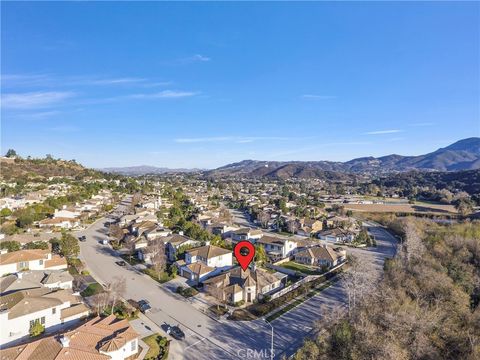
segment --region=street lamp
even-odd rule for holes
[[[267,324],[271,327],[271,344],[270,355],[270,359],[273,360],[274,358],[274,351],[273,345],[274,335],[274,329],[272,325],[264,318],[262,318],[265,322]]]

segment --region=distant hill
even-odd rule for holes
[[[149,174],[159,174],[176,173],[180,173],[200,171],[199,169],[173,169],[161,167],[157,167],[145,165],[139,165],[141,166],[121,167],[113,167],[98,169],[100,171],[110,173],[114,173],[123,175],[134,176]]]
[[[416,156],[403,156],[394,154],[377,158],[373,157],[366,157],[354,159],[346,162],[316,161],[290,161],[286,162],[247,160],[227,165],[207,172],[208,176],[245,176],[281,178],[285,179],[290,177],[305,178],[316,177],[320,178],[337,177],[341,173],[378,173],[403,172],[412,170],[431,171],[452,171],[480,169],[480,138],[474,137],[458,141],[453,144],[424,155]]]
[[[7,158],[1,157],[0,162],[1,169],[0,178],[7,181],[16,180],[25,180],[37,178],[43,179],[51,177],[81,177],[98,175],[99,173],[92,169],[88,169],[73,161],[50,159],[35,159]]]

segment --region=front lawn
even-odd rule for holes
[[[89,285],[88,285],[86,289],[81,292],[80,295],[83,297],[88,297],[103,292],[103,287],[98,283],[93,283]]]
[[[213,305],[209,307],[209,310],[215,314],[219,316],[225,315],[228,311],[228,308],[222,305]]]
[[[188,287],[178,286],[176,290],[176,292],[186,298],[188,298],[194,296],[198,294],[198,290],[195,289],[191,287]]]
[[[297,271],[307,275],[319,275],[323,273],[320,269],[316,270],[314,268],[310,267],[291,261],[285,263],[283,263],[278,266],[291,270]]]
[[[153,268],[148,268],[143,270],[143,272],[151,277],[151,278],[160,283],[164,283],[169,281],[175,278],[176,274],[172,272],[167,271],[163,271],[160,273],[156,272]]]
[[[169,342],[166,338],[161,336],[161,335],[157,333],[146,337],[141,340],[146,343],[150,347],[144,359],[148,360],[167,359],[168,356]]]

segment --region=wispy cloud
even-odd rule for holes
[[[391,130],[384,130],[372,131],[364,133],[364,134],[369,135],[376,135],[387,134],[398,133],[403,132],[403,130],[395,129]]]
[[[75,93],[68,91],[52,91],[50,92],[39,92],[17,93],[9,93],[1,95],[1,104],[2,108],[17,109],[25,109],[40,108],[49,107],[55,105],[75,96]]]
[[[84,81],[85,83],[95,85],[109,85],[126,84],[143,83],[147,81],[147,79],[142,78],[126,77],[124,78],[116,78],[94,79],[89,79],[91,80],[85,79]]]
[[[120,86],[125,85],[141,87],[153,87],[170,85],[172,82],[159,81],[142,77],[123,76],[117,77],[108,77],[91,75],[71,76],[61,76],[47,73],[45,74],[1,74],[2,86],[11,88],[16,87],[53,87],[76,86]]]
[[[134,94],[125,96],[128,98],[135,99],[166,99],[181,98],[190,97],[194,96],[198,94],[197,92],[187,91],[168,90],[164,90],[164,91],[154,93],[142,94]]]
[[[211,58],[200,54],[195,54],[192,58],[192,60],[197,61],[203,62],[207,62],[211,60]]]
[[[318,100],[322,100],[335,99],[336,97],[337,96],[327,95],[309,94],[304,94],[300,96],[302,97],[300,98],[307,99]]]
[[[221,136],[217,137],[209,137],[187,138],[180,138],[174,139],[175,142],[180,143],[206,143],[221,142],[225,142],[230,141],[228,142],[243,143],[250,143],[256,141],[282,141],[297,140],[306,139],[304,138],[277,137],[253,137],[231,136]]]

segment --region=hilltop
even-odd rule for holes
[[[373,157],[366,157],[354,159],[346,162],[316,161],[269,161],[247,160],[227,165],[207,172],[208,176],[223,176],[227,175],[281,178],[285,179],[290,177],[305,178],[315,177],[322,178],[328,178],[343,173],[378,173],[401,172],[414,170],[427,171],[455,171],[480,169],[480,138],[474,137],[458,141],[448,146],[427,154],[416,156],[405,156],[394,154],[377,158]]]
[[[70,161],[50,158],[40,159],[23,159],[18,157],[12,158],[2,157],[0,160],[1,171],[0,172],[0,179],[10,181],[17,180],[46,179],[52,177],[77,177],[95,176],[99,174],[97,171],[86,168],[72,160]]]

